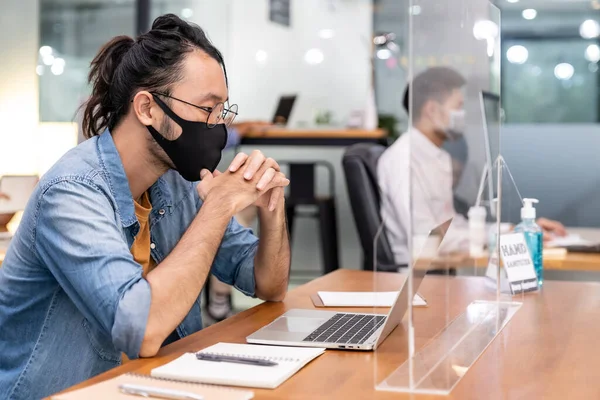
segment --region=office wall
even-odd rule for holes
[[[3,0],[0,9],[0,53],[2,57],[2,62],[0,68],[0,174],[24,174],[36,172],[35,153],[31,151],[35,143],[34,139],[38,121],[38,100],[37,77],[35,70],[37,64],[38,36],[38,0]]]
[[[230,25],[229,45],[226,54],[231,83],[230,88],[231,100],[239,104],[241,119],[271,119],[279,96],[286,93],[297,93],[299,97],[291,119],[292,127],[304,122],[309,126],[317,109],[324,108],[331,110],[336,121],[343,124],[352,110],[364,110],[370,77],[370,40],[372,29],[371,0],[324,1],[320,0],[292,1],[292,25],[288,28],[268,22],[268,0],[248,1],[234,0]],[[303,148],[278,146],[261,148],[266,154],[280,160],[326,160],[333,164],[335,169],[341,266],[345,268],[361,268],[361,251],[348,200],[341,163],[343,148]],[[318,227],[316,219],[300,218],[295,222],[293,248],[293,269],[318,271],[321,267]],[[304,60],[305,52],[312,48],[319,48],[323,53],[323,63],[309,66]],[[336,35],[330,39],[323,39],[318,36],[321,29],[333,29]],[[257,63],[256,54],[259,49],[267,53],[266,63]],[[319,179],[318,188],[321,193],[326,194],[327,180]]]
[[[539,199],[538,215],[559,220],[568,226],[593,227],[600,228],[600,158],[598,154],[600,147],[600,126],[596,124],[548,125],[505,125],[502,129],[502,153],[523,197],[535,197]],[[510,213],[515,218],[518,214],[516,203]]]
[[[291,124],[305,123],[310,125],[314,120],[314,113],[320,109],[327,109],[333,112],[333,118],[343,125],[351,111],[364,109],[370,76],[370,40],[372,28],[371,0],[330,1],[314,0],[292,1],[291,26],[285,27],[268,21],[268,0],[245,1],[236,0],[231,11],[229,56],[228,60],[231,79],[231,99],[239,104],[242,118],[259,119],[271,119],[279,96],[283,93],[298,93],[298,100],[291,118]],[[323,53],[323,62],[317,65],[309,65],[305,60],[305,54],[311,49],[317,49]],[[332,29],[336,35],[330,39],[319,38],[319,31],[323,29]],[[257,61],[257,52],[267,56],[264,62]]]

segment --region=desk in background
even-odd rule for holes
[[[319,232],[322,261],[322,272],[327,273],[339,268],[338,220],[336,203],[336,181],[334,165],[325,159],[316,158],[309,160],[278,160],[282,166],[288,166],[288,177],[291,183],[286,195],[286,214],[292,241],[294,222],[297,216],[305,216],[317,218],[319,222]],[[385,130],[381,129],[372,130],[354,129],[333,129],[328,127],[311,129],[291,129],[276,127],[267,127],[245,133],[240,142],[240,146],[306,146],[344,147],[359,143],[378,143],[386,146],[388,138]],[[329,192],[327,196],[317,195],[315,191],[319,166],[328,171],[329,181]],[[302,207],[307,205],[311,207],[311,212],[299,211]]]
[[[560,282],[545,282],[543,291],[527,294],[522,307],[446,399],[600,399],[600,383],[597,378],[597,372],[600,368],[600,347],[594,344],[600,332],[597,306],[600,302],[600,283]],[[377,362],[378,381],[382,380],[407,358],[406,341],[406,325],[404,323],[393,331],[380,348],[376,357],[372,352],[329,350],[275,390],[254,390],[256,399],[423,399],[440,400],[439,396],[409,395],[375,391],[374,369]],[[345,270],[339,270],[291,291],[283,303],[264,303],[192,335],[162,349],[157,357],[151,359],[135,360],[74,387],[79,388],[128,372],[149,374],[150,370],[176,358],[186,351],[196,351],[219,342],[245,343],[245,337],[292,308],[314,309],[310,296],[320,290],[369,291],[376,287],[380,290],[398,290],[404,278],[400,274]],[[481,277],[454,277],[426,276],[419,291],[428,299],[429,307],[414,309],[417,348],[423,346],[451,320],[462,313],[471,301],[477,299],[493,299],[494,293],[486,286]],[[350,309],[360,312],[373,312],[369,309]],[[446,296],[453,300],[446,304]]]
[[[382,129],[371,130],[355,129],[332,129],[328,128],[318,129],[291,129],[274,127],[247,132],[241,139],[240,145],[255,145],[259,146],[270,145],[297,146],[333,146],[344,147],[359,143],[378,143],[383,145],[387,144],[388,137],[386,131]]]

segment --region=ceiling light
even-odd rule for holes
[[[580,26],[579,32],[581,37],[585,39],[590,39],[597,38],[600,34],[600,25],[597,21],[589,19],[583,22]]]
[[[65,60],[61,58],[55,58],[53,64],[51,65],[55,66],[56,65],[60,67],[58,68],[64,68],[64,67],[66,64]]]
[[[499,32],[498,25],[494,22],[490,20],[480,20],[475,23],[473,29],[473,34],[476,40],[483,40],[491,38],[496,38]]]
[[[64,71],[64,65],[58,64],[53,64],[51,67],[51,72],[55,75],[61,75]]]
[[[561,63],[557,65],[556,66],[554,70],[555,77],[560,80],[568,80],[572,78],[574,74],[574,68],[571,64],[567,63]]]
[[[39,53],[42,57],[46,56],[51,55],[53,51],[52,47],[48,46],[43,46],[39,48]]]
[[[421,14],[422,10],[422,7],[419,5],[414,5],[409,7],[409,13],[416,16]]]
[[[522,17],[527,20],[531,20],[535,19],[537,15],[537,11],[534,9],[526,9],[522,11]]]
[[[304,59],[307,64],[312,65],[316,65],[321,64],[324,60],[324,55],[323,53],[320,49],[316,48],[312,48],[314,49],[309,49],[305,54]]]
[[[335,31],[332,29],[321,29],[319,32],[319,37],[323,39],[332,39],[335,35]]]
[[[377,54],[376,52],[377,58],[378,58],[382,60],[386,60],[390,58],[392,54],[392,53],[389,49],[385,48],[384,48],[377,50]]]
[[[256,53],[255,58],[257,63],[261,65],[267,64],[266,63],[268,58],[268,54],[266,51],[262,50],[258,50]]]
[[[527,61],[528,57],[528,51],[526,47],[520,45],[511,46],[508,50],[506,54],[508,61],[514,64],[523,64]]]
[[[51,54],[47,54],[46,56],[45,54],[42,58],[43,63],[48,66],[52,65],[54,62],[55,57]]]
[[[586,48],[584,56],[586,60],[590,62],[597,63],[600,59],[600,47],[596,44],[591,44]]]

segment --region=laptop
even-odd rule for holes
[[[282,125],[287,125],[295,102],[297,97],[296,95],[290,95],[288,96],[281,96],[273,119],[273,124]]]
[[[401,322],[409,306],[408,293],[409,289],[408,278],[403,284],[392,307],[387,315],[378,314],[326,311],[302,309],[291,309],[268,325],[255,332],[246,338],[248,343],[273,345],[280,345],[337,349],[362,350],[375,350]],[[412,292],[416,293],[433,260],[432,257],[425,258],[420,255],[413,264],[412,285]],[[429,232],[428,239],[439,245],[442,241],[452,221],[450,219]],[[428,247],[425,243],[422,248]]]

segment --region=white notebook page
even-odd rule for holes
[[[289,378],[309,362],[323,353],[325,349],[276,346],[270,346],[243,344],[220,343],[202,350],[201,353],[262,358],[277,362],[278,366],[260,366],[244,364],[198,360],[195,353],[187,353],[175,360],[165,365],[152,370],[151,375],[157,377],[177,380],[235,386],[263,388],[275,388]]]
[[[394,303],[398,294],[398,291],[388,292],[335,292],[319,291],[318,294],[325,307],[391,307]],[[415,307],[427,305],[426,301],[417,293],[414,297],[413,304]]]

